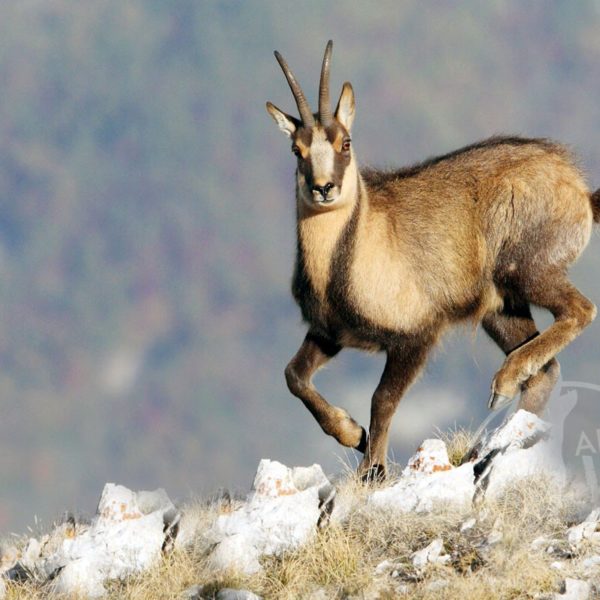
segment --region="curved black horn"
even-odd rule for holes
[[[325,126],[329,125],[332,122],[333,118],[331,110],[329,88],[329,74],[331,59],[333,42],[330,39],[327,44],[323,60],[320,80],[319,95],[319,115],[321,123]]]
[[[305,126],[315,126],[314,118],[306,98],[303,93],[301,88],[283,57],[276,50],[274,53],[277,60],[283,71],[295,99],[302,121]]]

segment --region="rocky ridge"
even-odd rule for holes
[[[251,576],[261,571],[265,557],[279,557],[312,541],[320,530],[344,524],[356,510],[401,513],[428,513],[443,508],[465,516],[459,532],[467,541],[487,503],[502,494],[506,487],[542,473],[564,488],[568,478],[558,459],[550,425],[528,412],[518,411],[492,432],[484,436],[459,466],[449,461],[446,444],[437,438],[424,441],[396,480],[354,496],[342,495],[318,465],[290,468],[276,461],[261,460],[251,490],[244,501],[227,501],[209,525],[198,531],[197,524],[171,502],[164,490],[133,492],[120,485],[106,484],[95,515],[88,523],[68,517],[45,536],[30,539],[21,547],[3,546],[0,562],[0,598],[8,597],[24,581],[50,593],[77,594],[94,599],[105,596],[112,583],[147,571],[175,550],[198,549],[198,538],[204,554],[214,572],[235,572]],[[377,564],[372,580],[394,586],[396,593],[408,593],[411,585],[427,568],[456,564],[457,556],[445,546],[445,540],[437,537],[413,552],[409,564],[396,564],[392,557]],[[596,508],[569,528],[564,539],[555,540],[541,537],[532,544],[531,551],[557,556],[553,568],[560,572],[566,562],[575,560],[581,545],[600,544],[600,509]],[[545,598],[581,599],[591,597],[600,568],[600,552],[583,560],[579,571],[590,576],[579,579],[564,577],[562,588]],[[504,537],[500,520],[483,539],[471,540],[474,564]],[[201,583],[185,591],[184,598],[257,598],[249,592],[232,590],[206,591]],[[446,584],[442,578],[429,584],[442,590]]]

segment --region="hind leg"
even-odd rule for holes
[[[521,387],[530,377],[534,376],[590,324],[596,316],[596,307],[571,284],[561,270],[547,272],[529,285],[524,291],[528,300],[532,303],[547,309],[553,314],[555,321],[546,331],[528,341],[509,354],[504,364],[497,374],[492,385],[493,393],[510,398],[514,397]]]
[[[539,335],[531,314],[529,306],[525,303],[520,303],[516,305],[506,305],[502,312],[489,314],[482,320],[484,329],[503,351],[508,355]],[[536,373],[521,384],[521,395],[519,407],[539,415],[543,412],[554,386],[560,376],[560,367],[557,359],[553,358]],[[495,409],[501,406],[501,398],[493,395],[490,404],[490,408]]]
[[[366,431],[343,409],[331,405],[321,396],[312,383],[312,378],[314,374],[341,350],[340,346],[322,337],[309,332],[297,353],[287,366],[285,372],[286,379],[290,392],[301,400],[315,418],[325,433],[332,436],[343,445],[364,452],[366,445]]]

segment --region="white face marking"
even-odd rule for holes
[[[316,185],[324,185],[331,181],[333,176],[334,162],[334,150],[331,144],[327,139],[325,132],[320,129],[315,129],[313,132],[312,142],[310,148],[310,154],[312,167],[313,177]]]
[[[357,188],[356,184],[357,170],[352,151],[350,151],[350,161],[344,171],[342,181],[335,184],[333,180],[335,171],[336,152],[332,144],[328,141],[326,132],[319,127],[315,127],[312,132],[312,138],[307,159],[310,163],[312,179],[311,186],[327,186],[327,192],[325,198],[319,190],[308,187],[307,181],[301,169],[297,169],[298,194],[305,206],[309,208],[311,212],[325,212],[338,209],[343,204],[354,201]]]

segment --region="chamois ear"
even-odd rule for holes
[[[280,129],[286,136],[291,137],[293,133],[297,130],[300,124],[299,120],[285,113],[268,101],[266,105],[267,110],[276,122]]]
[[[353,88],[349,82],[345,82],[343,86],[339,101],[335,113],[335,117],[346,129],[348,133],[351,129],[355,114],[355,102]]]

